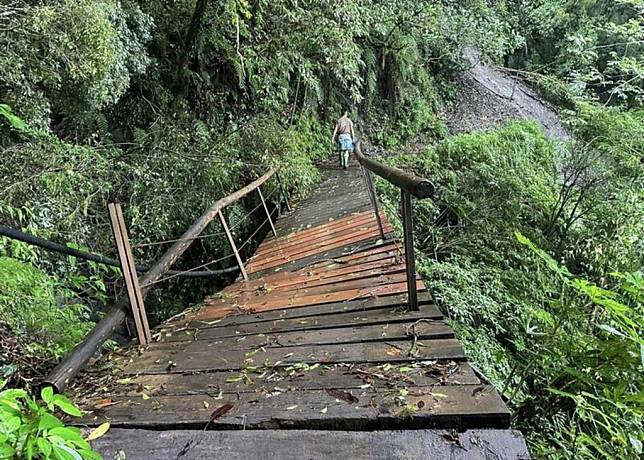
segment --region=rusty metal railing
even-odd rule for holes
[[[355,146],[354,151],[356,158],[361,165],[369,197],[373,207],[382,237],[385,238],[378,205],[376,192],[371,175],[371,171],[401,189],[401,200],[404,246],[408,294],[408,302],[410,310],[418,310],[418,298],[415,274],[415,257],[413,245],[413,224],[411,200],[412,195],[419,199],[434,198],[435,188],[431,181],[379,162],[363,155],[360,141]]]
[[[274,225],[264,196],[261,192],[260,187],[275,175],[278,182],[278,189],[281,195],[285,196],[282,185],[275,170],[271,168],[267,173],[241,189],[215,202],[206,212],[202,214],[182,236],[174,240],[170,249],[137,281],[143,297],[156,284],[184,273],[190,273],[193,269],[181,271],[172,271],[171,267],[217,216],[220,220],[244,279],[248,280],[241,257],[221,210],[254,191],[258,191],[262,207],[268,216],[262,226],[268,221],[274,234]],[[51,373],[44,379],[44,384],[52,386],[59,392],[64,391],[67,385],[84,366],[100,347],[124,321],[128,314],[128,308],[131,304],[131,300],[124,296],[115,303],[93,329]],[[218,259],[194,268],[201,268],[224,259]],[[286,208],[291,210],[286,196]],[[164,278],[169,272],[173,274]]]

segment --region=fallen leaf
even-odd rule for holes
[[[202,323],[206,325],[213,325],[218,323],[222,321],[222,319],[217,319],[219,320],[209,321],[211,322],[205,321],[199,321]]]
[[[297,405],[293,405],[288,407],[287,406],[286,410],[293,410],[297,408],[299,406]]]
[[[105,422],[91,432],[90,433],[85,439],[87,441],[91,441],[99,438],[106,434],[109,430],[110,428],[110,424],[109,422]]]
[[[94,406],[94,408],[99,409],[100,409],[111,406],[115,404],[111,399],[105,399],[98,401]]]
[[[208,409],[210,405],[207,401],[203,401],[203,404],[206,409]]]
[[[386,352],[387,355],[394,357],[400,356],[401,352],[401,350],[397,348],[393,347],[390,347]]]
[[[333,397],[344,401],[350,404],[356,403],[360,400],[349,392],[335,389],[327,389],[326,392]]]
[[[324,414],[327,413],[328,408],[326,407],[322,409],[321,408],[320,413]]]
[[[150,398],[150,396],[145,393],[142,393],[141,395],[144,400],[149,400]]]
[[[229,403],[226,403],[214,410],[211,415],[210,420],[211,422],[219,418],[224,415],[228,412],[233,408],[233,405]]]

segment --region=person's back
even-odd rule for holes
[[[348,166],[349,156],[353,150],[355,135],[354,136],[353,122],[349,119],[348,114],[349,110],[345,107],[343,114],[337,122],[332,137],[332,142],[336,143],[336,135],[340,152],[340,159],[341,165],[345,170]]]

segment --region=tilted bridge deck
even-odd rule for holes
[[[108,420],[112,427],[109,434],[93,443],[108,459],[121,449],[131,458],[331,458],[348,455],[353,458],[528,458],[522,438],[508,429],[511,415],[493,386],[481,382],[467,362],[462,348],[418,277],[420,311],[407,311],[405,265],[402,244],[393,237],[391,226],[382,215],[388,238],[383,241],[358,168],[345,170],[324,167],[322,183],[292,211],[276,221],[278,236],[266,238],[246,265],[249,281],[240,280],[154,331],[157,341],[144,348],[132,347],[120,361],[108,393],[85,401],[85,425],[96,425]],[[418,431],[374,431],[410,429]]]

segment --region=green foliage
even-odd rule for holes
[[[623,0],[617,1],[595,0],[576,1],[572,0],[544,0],[538,1],[514,0],[508,2],[511,8],[513,28],[525,44],[517,50],[512,60],[532,70],[553,74],[564,80],[577,96],[587,96],[598,99],[607,104],[616,104],[641,107],[644,88],[644,64],[642,51],[644,46],[644,9],[640,0]]]
[[[542,334],[546,340],[533,340],[521,360],[522,369],[508,377],[516,380],[518,373],[518,392],[527,391],[522,396],[522,406],[534,404],[542,420],[558,420],[561,426],[550,426],[555,432],[551,444],[537,440],[534,446],[540,454],[555,456],[556,446],[575,446],[574,458],[629,458],[642,455],[644,412],[642,393],[644,382],[644,340],[641,335],[644,322],[644,280],[641,272],[614,275],[620,281],[614,289],[610,290],[573,275],[523,235],[517,232],[517,239],[529,248],[545,266],[547,271],[557,276],[556,291],[549,294],[547,306],[534,315],[535,327],[533,334]],[[548,399],[549,404],[536,404],[541,398]],[[526,383],[528,376],[534,383]],[[567,417],[561,418],[561,413],[567,413]]]
[[[66,460],[82,458],[84,460],[100,460],[101,456],[92,450],[91,445],[82,437],[79,428],[68,427],[57,417],[53,414],[54,410],[59,410],[68,415],[78,417],[82,415],[81,411],[63,395],[56,395],[51,387],[44,388],[41,393],[41,397],[44,404],[40,404],[24,390],[18,389],[3,389],[5,383],[0,380],[0,459],[43,459]]]
[[[69,352],[85,335],[91,327],[88,308],[76,299],[75,292],[56,279],[30,264],[24,263],[12,258],[0,256],[0,318],[9,326],[11,330],[25,342],[28,352],[43,359],[48,358],[57,359]]]
[[[579,144],[565,147],[548,140],[532,122],[512,123],[502,129],[453,137],[416,155],[403,155],[390,160],[395,164],[436,181],[439,197],[436,203],[421,200],[414,203],[419,270],[448,315],[469,356],[509,399],[515,411],[515,424],[527,436],[534,456],[553,458],[631,458],[641,454],[642,430],[642,315],[642,227],[644,204],[641,199],[642,153],[641,114],[583,105],[575,129]],[[398,199],[396,191],[381,182],[384,200],[391,211]],[[516,230],[521,242],[532,250],[528,253],[516,243]]]
[[[19,112],[34,128],[47,130],[53,117],[60,115],[77,117],[84,113],[98,110],[118,100],[127,90],[131,76],[144,71],[149,62],[144,46],[150,36],[151,18],[142,14],[139,8],[132,2],[121,3],[110,0],[53,0],[31,5],[21,0],[1,7],[0,47],[7,51],[0,56],[0,89],[10,106],[19,108]]]

